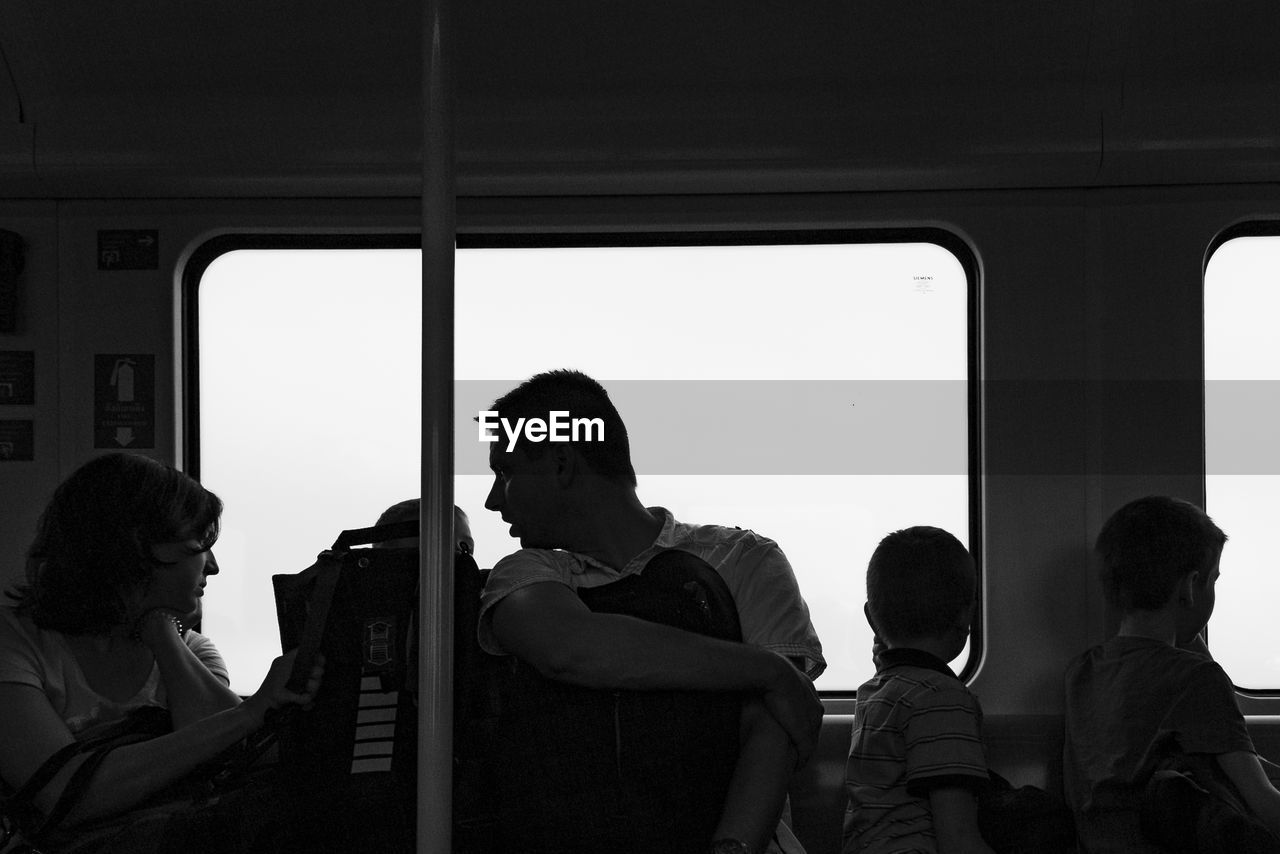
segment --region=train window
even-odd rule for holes
[[[228,664],[234,690],[245,694],[255,690],[280,645],[270,575],[305,570],[343,529],[372,525],[384,507],[419,493],[421,395],[420,368],[421,260],[416,249],[238,249],[218,255],[205,269],[198,286],[198,393],[199,469],[202,482],[225,501],[222,534],[214,550],[222,572],[205,589],[203,628],[215,639]]]
[[[1280,349],[1275,342],[1275,317],[1280,305],[1275,283],[1280,272],[1280,234],[1244,234],[1224,240],[1209,257],[1204,275],[1205,469],[1206,509],[1230,538],[1222,557],[1214,617],[1209,626],[1209,643],[1214,656],[1242,689],[1280,690],[1280,655],[1272,638],[1260,643],[1263,628],[1272,622],[1272,604],[1280,599],[1280,577],[1273,570],[1276,495],[1280,495],[1280,462],[1275,453],[1275,437],[1280,431],[1280,411],[1275,393],[1280,379]]]
[[[500,519],[478,511],[490,486],[486,452],[472,418],[518,378],[553,367],[574,366],[603,380],[628,424],[642,500],[668,507],[678,519],[747,527],[778,541],[794,565],[824,647],[829,668],[817,684],[825,690],[852,690],[870,673],[870,636],[862,614],[866,560],[882,534],[914,523],[936,524],[969,539],[969,280],[956,255],[934,243],[758,243],[748,245],[494,246],[460,251],[457,260],[456,411],[458,418],[456,499],[470,511],[482,561],[491,562],[513,546]]]
[[[870,674],[870,635],[862,615],[865,561],[883,533],[912,524],[936,524],[971,542],[971,283],[964,264],[949,250],[933,242],[770,242],[677,246],[662,237],[606,246],[569,238],[554,246],[461,240],[456,263],[455,501],[469,513],[482,567],[517,547],[499,518],[482,507],[492,480],[475,418],[494,398],[534,372],[560,367],[580,368],[605,383],[628,424],[642,500],[668,507],[678,519],[749,527],[780,542],[796,570],[830,665],[818,685],[826,691],[852,690]],[[417,492],[418,255],[391,253],[348,268],[346,252],[239,250],[210,265],[199,287],[200,449],[202,479],[227,500],[226,527],[217,554],[225,572],[210,585],[205,623],[221,644],[245,643],[244,653],[227,651],[239,690],[251,690],[275,641],[273,615],[222,604],[234,585],[271,606],[263,575],[303,568],[340,528],[371,523],[385,506]]]

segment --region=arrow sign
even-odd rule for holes
[[[132,230],[98,230],[97,257],[99,270],[159,270],[159,252],[158,229],[134,229]]]

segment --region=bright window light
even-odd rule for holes
[[[931,243],[876,244],[492,248],[459,250],[457,257],[455,376],[455,500],[470,516],[481,567],[519,547],[497,515],[482,508],[492,479],[474,419],[492,400],[535,372],[564,367],[582,369],[606,385],[628,426],[642,501],[669,508],[682,521],[746,527],[779,541],[795,569],[829,662],[819,688],[850,691],[871,674],[871,636],[862,614],[867,558],[885,532],[916,524],[942,526],[967,543],[969,530],[968,287],[966,272],[951,252]],[[211,264],[200,285],[201,465],[203,481],[227,500],[225,532],[216,551],[224,572],[208,586],[205,627],[227,656],[237,690],[252,691],[278,645],[268,575],[301,570],[344,528],[370,524],[387,505],[417,493],[419,257],[415,251],[235,250]],[[378,404],[360,424],[348,414],[368,401]],[[353,372],[339,381],[334,362]]]
[[[270,575],[301,572],[345,529],[372,525],[385,507],[418,494],[420,487],[421,356],[421,264],[418,250],[235,250],[219,256],[206,270],[199,285],[199,392],[201,481],[225,501],[222,534],[214,550],[222,571],[207,586],[202,627],[223,653],[237,693],[254,692],[281,647]]]
[[[1280,577],[1273,571],[1276,496],[1280,495],[1280,464],[1275,437],[1280,430],[1280,354],[1275,332],[1275,319],[1280,309],[1280,236],[1242,236],[1224,242],[1212,255],[1206,267],[1204,287],[1205,420],[1206,510],[1229,537],[1221,559],[1215,611],[1208,628],[1209,649],[1239,688],[1280,689],[1280,647],[1265,632],[1273,623],[1270,606],[1280,595]]]

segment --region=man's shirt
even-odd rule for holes
[[[506,596],[525,586],[538,583],[561,583],[573,589],[603,585],[640,571],[656,553],[669,549],[681,549],[703,559],[721,575],[736,601],[744,642],[803,661],[805,673],[813,680],[826,668],[819,640],[789,561],[775,542],[748,530],[710,525],[679,524],[665,508],[656,507],[648,510],[664,522],[655,542],[618,571],[587,556],[560,550],[524,548],[500,560],[491,572],[482,595],[478,635],[481,647],[492,654],[506,654],[492,632],[492,608]]]

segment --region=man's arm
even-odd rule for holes
[[[730,839],[747,843],[749,852],[766,852],[785,803],[792,772],[796,765],[796,749],[787,735],[758,701],[744,703],[740,723],[740,751],[729,789],[725,796],[724,807],[713,838],[717,840]]]
[[[534,583],[513,591],[492,607],[492,632],[504,649],[551,679],[590,688],[634,690],[679,690],[742,691],[760,695],[765,707],[792,739],[803,763],[815,746],[822,719],[822,705],[811,682],[779,655],[745,644],[724,641],[625,616],[592,612],[569,587],[556,583]]]

